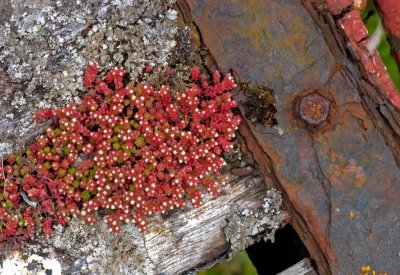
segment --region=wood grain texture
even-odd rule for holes
[[[246,209],[254,212],[258,207],[259,209],[268,189],[264,183],[263,179],[258,176],[248,176],[232,180],[223,190],[222,194],[218,197],[209,201],[202,207],[188,211],[175,213],[164,220],[154,221],[150,224],[148,232],[144,235],[144,239],[149,257],[157,267],[157,273],[178,274],[187,271],[188,266],[194,269],[199,267],[206,266],[211,262],[229,253],[231,245],[227,241],[223,229],[226,225],[232,210],[237,209],[241,212]],[[255,234],[252,238],[256,239],[259,235]],[[247,226],[253,227],[252,223]]]
[[[291,267],[283,271],[276,275],[317,275],[316,271],[314,269],[311,264],[309,259],[303,259],[303,260],[299,262]]]

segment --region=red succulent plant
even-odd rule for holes
[[[102,77],[98,76],[99,68],[95,63],[89,63],[83,82],[88,92],[80,104],[72,103],[65,107],[41,110],[35,113],[36,122],[52,118],[54,123],[22,154],[9,156],[0,163],[0,240],[13,236],[24,238],[32,235],[39,228],[47,237],[53,234],[53,224],[66,224],[73,216],[80,216],[90,224],[95,223],[97,210],[105,209],[105,220],[112,232],[121,232],[121,222],[134,222],[140,230],[146,229],[146,217],[158,212],[162,213],[176,207],[185,208],[187,198],[195,208],[202,204],[202,189],[206,190],[213,195],[217,195],[223,179],[218,170],[225,164],[221,154],[233,148],[231,143],[241,119],[231,112],[236,105],[230,92],[236,86],[230,73],[221,78],[220,72],[214,72],[211,84],[196,66],[191,74],[192,86],[182,91],[172,91],[167,85],[155,90],[151,85],[140,83],[136,85],[124,83],[125,69],[115,68]]]

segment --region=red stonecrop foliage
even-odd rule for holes
[[[213,83],[209,83],[198,67],[194,67],[191,79],[194,85],[183,91],[171,91],[167,85],[157,90],[147,84],[124,84],[125,69],[115,68],[102,77],[97,76],[99,69],[95,63],[90,63],[83,80],[88,92],[80,104],[72,103],[66,107],[53,109],[50,116],[48,109],[36,113],[35,118],[39,121],[53,117],[53,123],[28,149],[24,154],[9,156],[0,163],[0,241],[12,236],[24,238],[33,235],[39,227],[44,235],[53,235],[52,227],[56,224],[64,225],[74,216],[79,216],[92,225],[96,220],[95,211],[105,209],[105,220],[112,232],[121,232],[121,222],[133,221],[141,231],[146,229],[146,217],[158,212],[163,213],[175,207],[185,208],[187,198],[195,208],[202,204],[202,187],[213,195],[217,195],[223,177],[217,172],[225,164],[220,154],[232,148],[231,141],[241,120],[230,111],[237,105],[230,92],[235,86],[232,76],[228,74],[222,78],[219,72],[213,73]]]
[[[34,119],[37,122],[41,122],[45,120],[50,119],[53,115],[52,109],[48,108],[45,108],[38,111],[34,112],[33,111]]]

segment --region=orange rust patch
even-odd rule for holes
[[[348,186],[344,186],[343,183],[347,182],[347,179],[353,178],[355,184],[358,188],[362,188],[366,181],[366,177],[363,168],[357,164],[356,160],[352,159],[346,160],[341,154],[333,153],[331,158],[332,162],[325,167],[325,171],[328,178],[332,185],[333,185],[339,189],[343,190],[348,189]]]

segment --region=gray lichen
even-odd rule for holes
[[[37,236],[34,241],[24,245],[24,249],[22,254],[11,251],[6,256],[4,261],[0,266],[0,274],[27,274],[46,274],[44,269],[37,265],[31,264],[36,262],[51,263],[53,267],[59,271],[52,274],[70,274],[74,275],[95,274],[120,274],[124,275],[139,274],[156,274],[155,266],[147,255],[144,238],[137,230],[135,226],[131,224],[124,225],[121,234],[109,234],[107,226],[103,223],[98,223],[94,226],[90,226],[77,219],[73,219],[65,229],[60,226],[55,228],[55,236],[51,238],[46,238],[41,236]],[[40,254],[40,259],[36,256]]]
[[[146,65],[159,66],[165,65],[175,49],[178,30],[177,13],[173,8],[174,0],[118,0],[62,1],[40,0],[25,1],[19,0],[2,0],[1,4],[0,27],[0,139],[0,148],[9,148],[12,140],[33,130],[31,111],[39,108],[63,105],[73,100],[79,100],[83,73],[88,61],[96,60],[104,71],[116,66],[125,66],[133,81],[137,80]],[[0,149],[0,155],[10,150]]]
[[[270,240],[274,243],[274,235],[277,229],[281,227],[288,218],[288,214],[281,209],[282,203],[282,198],[280,192],[275,189],[269,189],[266,194],[265,198],[263,200],[262,207],[254,211],[247,209],[233,208],[227,220],[227,224],[224,228],[226,239],[231,245],[231,251],[228,257],[231,257],[251,245],[256,241],[262,238],[266,241]]]
[[[28,256],[21,254],[15,254],[13,257],[4,261],[2,267],[0,267],[0,274],[11,275],[29,274],[44,275],[50,274],[55,275],[61,275],[61,265],[56,259],[52,258],[44,257],[40,255],[36,254],[31,254]]]
[[[107,234],[108,229],[105,223],[99,223],[94,226],[89,226],[78,220],[75,220],[68,225],[65,231],[59,231],[54,238],[47,240],[48,244],[55,249],[64,251],[64,255],[67,255],[74,259],[74,264],[65,267],[66,274],[71,274],[80,272],[75,274],[154,274],[154,266],[149,258],[146,257],[147,254],[143,238],[136,228],[131,224],[124,225],[122,233],[118,235],[114,234]]]

